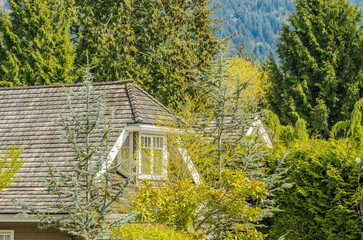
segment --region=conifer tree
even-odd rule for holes
[[[320,132],[327,136],[332,126],[339,121],[346,119],[352,110],[355,103],[362,97],[363,77],[362,69],[363,59],[362,51],[363,47],[362,28],[360,24],[361,12],[358,6],[351,5],[348,0],[295,0],[295,13],[289,17],[289,23],[284,25],[281,31],[277,46],[277,51],[281,62],[279,66],[271,58],[267,63],[267,69],[271,86],[268,97],[271,110],[278,115],[283,124],[294,124],[299,117],[307,121],[308,125],[312,132]]]
[[[275,194],[292,186],[287,183],[286,174],[287,169],[284,166],[284,157],[278,159],[275,167],[268,169],[263,159],[268,155],[266,142],[262,141],[263,135],[268,133],[257,125],[257,130],[254,136],[246,136],[246,132],[253,124],[262,119],[262,115],[256,112],[257,103],[244,96],[249,93],[250,84],[253,84],[252,80],[256,75],[255,71],[239,73],[234,70],[235,66],[239,66],[239,62],[229,54],[228,45],[220,45],[211,63],[211,68],[205,71],[197,85],[210,99],[210,107],[208,115],[212,117],[214,131],[211,135],[217,146],[213,154],[215,155],[215,163],[221,173],[225,168],[240,169],[246,173],[247,178],[259,181],[263,181],[267,190],[265,199],[261,202],[250,202],[261,208],[262,212],[262,218],[267,218],[272,217],[275,212],[279,210],[276,203]]]
[[[150,1],[146,0],[111,1],[89,0],[87,1],[76,1],[79,22],[73,27],[79,41],[77,62],[81,65],[86,65],[86,51],[89,50],[89,56],[95,66],[93,72],[97,81],[113,81],[122,78],[132,78],[143,88],[167,106],[175,106],[182,98],[186,92],[194,92],[191,83],[195,81],[195,69],[201,69],[206,66],[216,47],[218,40],[214,35],[216,28],[214,24],[215,20],[211,18],[212,11],[209,5],[210,1],[206,0],[179,1],[175,0]]]
[[[0,86],[16,86],[43,85],[61,83],[71,83],[73,80],[73,66],[75,54],[73,49],[69,31],[71,22],[73,18],[72,0],[61,1],[59,0],[10,0],[10,13],[0,12]]]
[[[67,112],[62,114],[60,119],[57,123],[62,134],[62,140],[69,144],[75,154],[66,161],[72,167],[72,171],[57,168],[51,159],[47,159],[49,177],[47,179],[48,187],[47,191],[51,194],[58,196],[57,204],[49,206],[44,213],[23,203],[15,202],[17,205],[21,205],[29,216],[40,219],[39,227],[42,229],[54,227],[73,236],[86,240],[102,239],[109,234],[111,229],[132,220],[132,214],[117,215],[117,207],[125,205],[124,197],[127,192],[127,188],[132,177],[127,178],[117,177],[116,170],[124,163],[112,164],[108,156],[109,152],[109,137],[112,130],[113,110],[107,106],[105,94],[94,94],[91,82],[91,74],[87,68],[84,85],[80,92],[67,92]]]

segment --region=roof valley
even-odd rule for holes
[[[137,100],[134,92],[133,85],[129,83],[126,83],[127,94],[129,98],[130,102],[131,110],[134,118],[134,122],[139,123],[140,123],[142,119],[139,112]]]

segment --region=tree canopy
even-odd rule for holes
[[[335,0],[315,0],[311,1],[300,0],[296,1],[295,13],[289,17],[289,23],[284,25],[278,39],[277,50],[280,60],[280,65],[270,58],[266,65],[271,85],[267,95],[270,109],[279,116],[282,123],[287,124],[293,124],[300,118],[304,118],[312,132],[319,132],[327,136],[332,126],[339,121],[346,119],[352,110],[355,103],[362,97],[363,77],[362,69],[363,59],[363,41],[362,34],[363,28],[359,26],[361,16],[361,12],[358,7],[350,4],[348,0],[339,1]]]
[[[77,63],[84,66],[87,62],[87,55],[94,66],[92,70],[97,81],[113,81],[132,77],[136,83],[167,106],[175,106],[182,98],[186,92],[192,93],[194,88],[190,85],[195,81],[196,70],[200,70],[206,67],[219,41],[215,34],[216,29],[215,20],[210,18],[212,11],[208,0],[179,1],[175,0],[150,1],[146,0],[106,1],[76,1],[78,22],[73,28],[77,37]]]
[[[72,0],[68,1],[50,0],[37,0],[33,1],[25,0],[10,0],[10,14],[0,10],[0,86],[15,86],[46,85],[60,83],[71,83],[73,79],[74,60],[75,56],[74,51],[69,33],[70,24],[73,19]]]

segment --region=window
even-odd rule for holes
[[[165,142],[164,137],[160,136],[144,135],[140,135],[140,151],[139,168],[140,178],[154,179],[158,179],[162,178],[166,176],[166,159]]]
[[[12,230],[0,230],[0,240],[14,240],[14,231]]]

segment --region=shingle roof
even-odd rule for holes
[[[47,175],[47,167],[44,159],[51,159],[54,165],[66,169],[71,169],[71,166],[67,166],[66,159],[72,158],[72,150],[61,139],[61,135],[55,122],[60,119],[59,114],[66,111],[66,96],[64,87],[77,93],[81,91],[82,84],[62,85],[9,88],[0,88],[0,150],[4,150],[6,145],[18,143],[25,148],[21,156],[27,159],[16,175],[21,178],[0,193],[0,214],[13,214],[19,212],[19,208],[15,207],[7,200],[13,197],[41,210],[50,204],[54,204],[57,196],[52,196],[43,190],[45,185],[44,179]],[[110,139],[111,147],[126,125],[131,123],[154,124],[158,121],[156,115],[163,112],[170,116],[171,112],[130,80],[94,84],[95,93],[107,92],[107,104],[115,109],[115,117],[113,126],[115,130]]]

